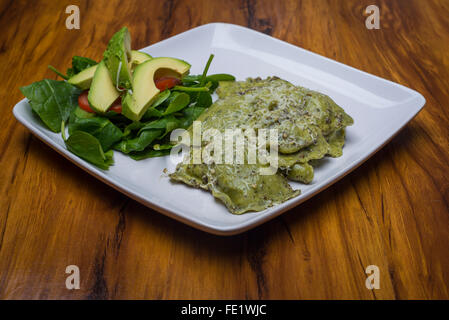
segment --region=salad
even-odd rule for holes
[[[208,75],[208,70],[214,56],[210,55],[201,75],[189,75],[191,64],[180,59],[168,57],[153,57],[149,54],[131,49],[131,37],[127,28],[123,27],[110,40],[100,62],[84,57],[76,56],[72,57],[72,66],[64,74],[51,66],[48,67],[64,80],[45,79],[20,88],[27,99],[32,110],[52,132],[61,133],[67,149],[78,156],[102,169],[107,170],[113,163],[113,154],[114,150],[124,153],[136,160],[167,155],[173,146],[169,139],[169,133],[178,128],[187,129],[199,115],[212,105],[212,96],[220,81],[235,81],[234,76],[227,74]]]

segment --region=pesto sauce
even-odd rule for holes
[[[250,211],[261,211],[271,206],[279,204],[300,194],[300,190],[293,190],[288,183],[288,179],[305,183],[311,183],[314,175],[313,162],[328,155],[334,157],[341,156],[345,138],[345,127],[353,124],[353,119],[328,96],[290,83],[276,77],[270,77],[264,80],[259,78],[236,82],[220,82],[217,92],[219,99],[196,120],[202,121],[202,130],[216,129],[223,133],[227,129],[271,129],[278,129],[279,159],[279,171],[273,175],[260,175],[258,171],[262,164],[242,164],[238,165],[220,164],[179,164],[175,172],[170,175],[171,179],[210,191],[214,196],[222,201],[232,213],[239,214]]]

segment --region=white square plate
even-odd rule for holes
[[[275,217],[306,200],[340,179],[365,161],[384,145],[421,110],[425,103],[423,96],[417,92],[400,85],[363,72],[258,32],[239,26],[221,23],[214,23],[201,26],[142,49],[153,56],[169,56],[176,52],[176,57],[189,61],[192,65],[191,74],[200,74],[209,55],[214,52],[215,56],[209,73],[231,73],[239,80],[259,76],[263,78],[274,75],[299,85],[328,94],[354,118],[355,124],[347,129],[347,138],[342,157],[328,160],[315,171],[315,177],[310,186],[292,182],[292,187],[302,189],[301,195],[282,204],[260,212],[233,215],[209,193],[180,184],[171,182],[163,170],[174,171],[174,166],[168,157],[157,158],[135,161],[119,152],[114,153],[115,164],[107,172],[99,169],[67,151],[60,135],[49,131],[32,112],[26,100],[20,101],[13,109],[14,116],[35,135],[68,159],[104,182],[145,205],[196,228],[219,235],[229,235],[241,233]]]

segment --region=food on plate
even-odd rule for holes
[[[232,82],[220,82],[217,92],[219,99],[207,110],[198,117],[203,131],[213,128],[223,133],[228,129],[254,129],[256,133],[261,129],[277,129],[278,137],[278,169],[274,175],[261,175],[258,169],[265,165],[261,163],[251,164],[246,162],[242,164],[211,163],[207,164],[180,163],[170,176],[172,180],[182,182],[192,186],[208,190],[225,204],[232,213],[239,214],[249,211],[260,211],[285,201],[299,194],[299,190],[293,190],[288,183],[288,179],[304,183],[311,183],[314,173],[313,165],[326,156],[337,157],[341,156],[345,138],[345,128],[353,123],[353,119],[327,95],[298,86],[276,77],[270,77],[264,80],[258,78]],[[208,147],[209,141],[204,141],[200,147],[204,149]]]

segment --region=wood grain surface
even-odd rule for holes
[[[216,1],[120,1],[106,0],[84,1],[50,1],[0,0],[0,92],[2,112],[0,133],[0,299],[11,299],[279,299],[449,299],[449,294],[449,16],[449,0],[388,0]],[[19,87],[44,78],[56,78],[47,68],[48,63],[65,70],[74,54],[100,59],[109,38],[124,24],[130,28],[134,48],[140,48],[208,22],[228,22],[252,28],[338,61],[418,90],[427,100],[426,106],[392,141],[358,169],[325,191],[279,217],[249,232],[233,237],[213,236],[181,224],[139,204],[95,179],[62,157],[30,134],[12,115],[12,108],[22,97]],[[70,4],[80,5],[81,30],[65,29],[65,7]],[[81,287],[78,291],[65,289],[67,265],[79,265],[81,276]],[[367,30],[365,8],[371,4],[379,5],[381,30]],[[380,289],[368,290],[365,286],[365,267],[376,264],[380,270]]]

